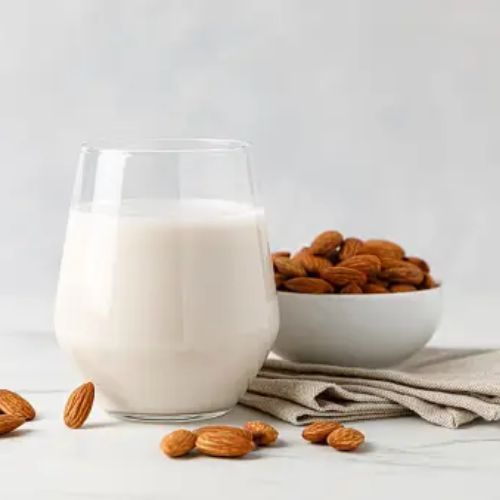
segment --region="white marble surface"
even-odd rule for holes
[[[51,334],[38,332],[24,333],[0,332],[0,385],[22,392],[36,407],[40,416],[12,435],[0,439],[0,498],[8,500],[20,498],[44,500],[74,499],[103,499],[266,498],[278,499],[331,498],[347,499],[360,498],[420,498],[424,496],[464,499],[481,493],[481,498],[498,498],[494,493],[500,465],[500,424],[477,424],[458,430],[449,430],[433,426],[414,418],[406,418],[356,423],[356,427],[366,433],[367,443],[362,451],[350,454],[336,452],[327,447],[309,445],[300,439],[300,429],[281,422],[272,422],[279,428],[281,439],[277,446],[260,450],[241,460],[224,460],[201,457],[174,460],[164,457],[157,447],[161,437],[170,430],[170,426],[125,423],[113,420],[96,407],[84,429],[73,431],[62,425],[61,414],[67,394],[80,380],[59,351]],[[238,408],[219,421],[238,425],[251,418],[274,420],[244,408]]]

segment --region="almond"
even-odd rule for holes
[[[297,260],[293,260],[287,257],[278,257],[274,259],[274,264],[277,271],[281,274],[286,277],[305,277],[307,274],[303,266]]]
[[[366,254],[375,255],[380,258],[386,257],[389,258],[402,259],[404,256],[404,250],[398,245],[390,241],[384,240],[369,240],[364,242],[361,248],[358,252],[358,254]]]
[[[328,256],[334,252],[342,243],[343,237],[341,233],[337,231],[325,231],[317,236],[313,241],[310,247],[311,252],[316,255]]]
[[[340,451],[351,451],[357,449],[364,441],[364,435],[359,431],[355,429],[342,427],[335,430],[328,435],[327,439],[327,443],[334,448]]]
[[[0,411],[8,415],[12,415],[21,417],[25,420],[32,420],[36,417],[36,412],[30,403],[18,394],[12,391],[5,389],[0,389]]]
[[[291,254],[289,251],[275,251],[277,252],[273,252],[271,255],[272,260],[274,261],[275,258],[280,257],[287,257],[289,258]]]
[[[307,251],[303,251],[296,256],[294,256],[292,260],[298,261],[304,268],[307,273],[315,275],[319,274],[319,271],[323,268],[332,266],[331,261],[324,257],[315,255]]]
[[[167,455],[173,458],[183,456],[189,453],[194,448],[197,437],[193,432],[184,429],[180,429],[174,431],[163,438],[160,445],[161,450]]]
[[[196,440],[196,447],[198,451],[206,455],[217,457],[241,457],[252,451],[255,447],[253,441],[231,431],[218,430],[220,431],[207,431],[200,434]]]
[[[388,293],[388,289],[383,285],[375,283],[368,283],[364,285],[363,284],[363,289],[364,293],[371,294],[379,294]]]
[[[426,261],[418,257],[412,257],[414,256],[410,257],[407,257],[406,260],[420,268],[424,273],[428,273],[430,272],[430,268]]]
[[[274,277],[276,289],[280,289],[286,280],[286,277],[281,274],[277,273],[274,273]]]
[[[17,415],[4,414],[0,414],[0,436],[11,432],[23,424],[26,420],[22,417]]]
[[[393,293],[412,292],[417,290],[418,289],[414,286],[409,284],[399,283],[401,284],[396,284],[390,285],[389,290]]]
[[[94,384],[92,382],[88,382],[83,384],[74,390],[70,395],[67,401],[64,412],[64,421],[67,426],[74,429],[80,428],[85,422],[91,411],[93,404],[95,392]]]
[[[424,279],[421,284],[421,288],[425,289],[429,289],[438,287],[439,285],[437,284],[429,273],[427,273],[426,275],[425,273]]]
[[[294,278],[287,280],[284,284],[284,288],[292,292],[301,293],[317,294],[332,293],[334,289],[331,284],[324,280],[320,278],[302,277],[304,278]]]
[[[408,262],[400,259],[396,259],[392,257],[382,257],[380,258],[381,264],[381,269],[383,270],[394,267],[404,266]]]
[[[362,240],[357,238],[351,237],[345,239],[339,252],[339,261],[343,261],[352,257],[356,255],[361,248],[363,244]]]
[[[245,429],[238,427],[226,425],[207,425],[209,426],[204,426],[197,429],[193,431],[196,436],[199,436],[206,432],[219,432],[219,431],[227,433],[231,432],[238,435],[243,437],[251,441],[252,439],[252,433]]]
[[[342,267],[347,267],[352,269],[356,269],[368,275],[374,275],[378,273],[381,269],[381,263],[380,259],[376,255],[358,255],[344,260],[341,262]]]
[[[320,275],[323,279],[336,286],[344,286],[352,282],[362,285],[362,284],[366,283],[367,279],[365,274],[355,269],[348,268],[340,266],[333,267],[325,268],[320,271]]]
[[[358,284],[351,282],[343,287],[340,292],[342,294],[363,294],[363,289]]]
[[[313,443],[324,443],[330,433],[339,428],[343,428],[342,424],[336,421],[318,421],[313,423],[312,423],[305,427],[302,433],[302,436],[304,439]]]
[[[251,432],[254,443],[260,446],[268,445],[274,443],[277,439],[279,434],[277,430],[272,426],[266,423],[259,421],[251,421],[246,423],[245,423],[244,427],[247,431]]]
[[[395,283],[404,283],[409,284],[418,285],[422,282],[424,278],[424,274],[421,269],[414,265],[408,262],[403,263],[405,264],[394,267],[388,268],[380,272],[379,277]]]
[[[300,257],[304,254],[311,254],[311,251],[309,247],[302,247],[299,251],[292,255],[291,259],[300,259]]]

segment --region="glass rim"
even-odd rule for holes
[[[86,141],[81,144],[81,152],[118,152],[130,154],[174,153],[226,153],[231,152],[244,151],[251,147],[251,143],[245,141],[234,139],[198,138],[183,138],[168,137],[164,138],[122,139],[98,139],[94,141]]]

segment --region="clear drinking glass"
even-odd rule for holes
[[[221,415],[233,407],[261,366],[275,339],[278,327],[278,310],[263,211],[256,202],[248,158],[248,144],[237,141],[202,139],[164,139],[128,144],[95,144],[82,147],[73,203],[70,212],[57,293],[55,323],[59,344],[70,354],[84,378],[95,382],[99,401],[109,413],[124,418],[140,420],[181,420],[206,418]]]

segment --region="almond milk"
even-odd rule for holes
[[[127,201],[117,210],[105,205],[82,206],[72,209],[69,219],[56,304],[56,332],[61,346],[71,354],[83,376],[96,384],[103,405],[110,412],[125,416],[144,415],[154,417],[220,412],[231,408],[246,389],[248,382],[258,371],[274,341],[278,326],[277,302],[262,211],[246,205],[225,201],[193,199],[173,202]]]

